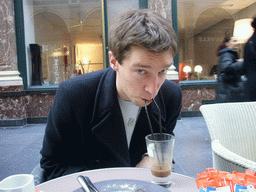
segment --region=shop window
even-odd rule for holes
[[[98,70],[104,68],[103,58],[102,21],[102,15],[101,0],[85,1],[80,0],[74,1],[63,1],[65,0],[51,1],[25,0],[23,3],[25,27],[25,43],[27,60],[28,86],[48,86],[57,85],[64,80],[85,73]]]
[[[27,84],[28,87],[50,87],[57,86],[63,81],[78,75],[99,70],[107,67],[107,33],[118,14],[120,14],[124,11],[134,9],[139,9],[141,1],[137,0],[125,1],[121,0],[110,0],[106,1],[102,0],[54,0],[50,1],[46,0],[23,0],[24,29],[25,33],[25,41]]]
[[[234,25],[237,20],[248,18],[252,18],[255,14],[256,5],[256,1],[210,1],[206,0],[202,1],[196,0],[177,0],[178,20],[179,51],[179,65],[180,81],[195,80],[215,80],[217,71],[219,58],[216,54],[216,49],[226,35],[233,35],[234,31]],[[243,43],[241,43],[238,50],[239,55],[242,57],[243,49]]]

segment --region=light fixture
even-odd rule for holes
[[[183,70],[186,74],[186,78],[188,81],[188,73],[191,72],[191,67],[189,66],[185,66],[183,69]]]
[[[235,36],[240,44],[244,44],[248,39],[250,37],[251,37],[254,31],[252,27],[251,26],[252,19],[248,19],[250,18],[246,19],[241,19],[236,21],[234,27],[234,31],[233,36]]]
[[[196,65],[194,69],[194,70],[197,74],[198,78],[198,80],[201,78],[199,77],[201,72],[202,72],[203,69],[202,68],[200,65]]]
[[[51,56],[56,57],[64,56],[63,55],[63,53],[62,52],[58,50],[58,51],[53,52]]]
[[[86,73],[90,72],[89,71],[89,62],[88,57],[83,57],[83,61],[86,67]]]
[[[183,69],[184,72],[187,73],[191,72],[191,67],[189,66],[185,66]]]
[[[86,63],[88,66],[89,62],[88,57],[83,57],[83,61],[85,65]]]

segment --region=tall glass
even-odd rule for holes
[[[171,172],[172,168],[173,150],[174,146],[175,138],[173,135],[164,133],[163,132],[162,137],[160,133],[154,133],[156,134],[151,134],[146,136],[147,151],[150,159],[152,178],[152,182],[167,188],[171,186]]]

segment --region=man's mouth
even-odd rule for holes
[[[152,99],[142,99],[147,103],[145,104],[150,104],[152,101]]]

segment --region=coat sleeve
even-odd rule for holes
[[[224,53],[221,57],[220,66],[219,65],[220,69],[220,72],[233,74],[236,73],[242,73],[243,66],[243,62],[239,61],[236,61],[236,60],[235,56],[228,52]]]
[[[73,149],[73,143],[80,141],[72,141],[72,138],[78,136],[79,139],[79,134],[73,128],[75,127],[72,114],[73,115],[70,101],[68,92],[66,89],[64,84],[60,84],[56,94],[48,116],[47,124],[44,137],[42,150],[40,152],[42,156],[40,163],[42,168],[45,170],[45,174],[46,180],[48,180],[69,174],[85,170],[88,168],[82,163],[78,163],[74,164],[71,158],[78,158],[73,151],[80,150],[78,149]]]

